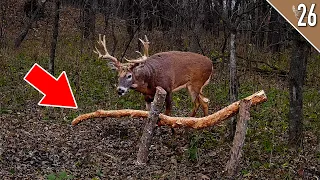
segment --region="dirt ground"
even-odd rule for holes
[[[201,157],[197,157],[197,161],[193,162],[186,158],[187,149],[189,144],[188,139],[191,130],[180,129],[176,130],[176,135],[172,136],[170,128],[165,127],[157,128],[150,150],[150,158],[149,163],[145,166],[139,166],[135,165],[136,155],[144,121],[143,119],[132,119],[128,118],[118,119],[100,119],[90,120],[74,127],[67,123],[58,123],[48,120],[47,121],[41,120],[41,107],[34,106],[28,109],[24,112],[11,112],[7,114],[3,113],[0,117],[0,134],[1,140],[0,153],[1,157],[0,170],[0,176],[4,179],[45,179],[48,174],[58,172],[64,171],[78,179],[165,179],[196,179],[221,178],[222,172],[225,165],[227,154],[223,146],[218,146],[214,149],[201,153]]]

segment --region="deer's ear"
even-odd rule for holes
[[[131,85],[131,88],[137,88],[138,86],[138,84],[135,84],[135,83]]]
[[[108,65],[112,71],[113,70],[117,71],[120,69],[113,63],[115,62],[109,62]]]
[[[131,70],[132,70],[136,67],[140,65],[140,63],[130,63],[129,68]]]

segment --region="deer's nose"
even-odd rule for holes
[[[122,87],[118,87],[117,89],[118,95],[122,95],[121,96],[125,94],[126,90],[126,89]]]

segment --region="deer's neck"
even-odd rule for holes
[[[146,64],[145,65],[136,67],[134,70],[135,82],[138,86],[135,89],[135,90],[144,94],[149,94],[147,95],[154,94],[154,88],[155,90],[154,83],[154,73],[155,75],[154,69],[150,66]]]

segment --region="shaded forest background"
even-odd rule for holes
[[[197,178],[207,176],[213,178],[221,178],[222,166],[217,168],[228,158],[229,145],[232,126],[225,124],[218,127],[198,131],[178,130],[178,136],[160,135],[156,139],[155,154],[169,153],[164,159],[153,158],[148,169],[143,171],[131,164],[132,152],[122,153],[113,152],[114,148],[107,148],[102,144],[108,136],[115,137],[116,141],[107,143],[121,144],[117,148],[128,148],[138,142],[139,130],[144,121],[118,126],[116,122],[100,124],[102,128],[96,131],[99,121],[85,123],[80,127],[83,132],[67,127],[71,120],[80,114],[101,109],[118,109],[125,108],[144,109],[142,97],[138,93],[130,92],[126,97],[116,98],[115,86],[117,82],[116,73],[110,70],[106,61],[97,59],[93,51],[98,34],[105,34],[107,38],[107,46],[111,54],[121,60],[125,57],[135,58],[139,55],[135,51],[143,48],[137,39],[147,35],[151,43],[150,54],[171,50],[190,51],[202,54],[210,58],[214,63],[215,74],[211,82],[205,90],[205,94],[209,94],[211,113],[236,100],[261,89],[265,90],[269,99],[267,103],[254,109],[251,115],[244,153],[244,158],[238,178],[272,178],[319,177],[320,151],[320,121],[319,53],[309,46],[291,26],[264,0],[183,0],[179,1],[167,0],[159,1],[137,0],[29,0],[23,1],[9,0],[0,2],[0,109],[2,125],[0,143],[3,147],[0,151],[3,177],[47,177],[51,175],[58,176],[61,171],[79,178],[142,178]],[[65,134],[67,130],[75,134],[67,140],[82,140],[77,135],[86,132],[101,142],[89,142],[91,146],[97,145],[109,150],[123,162],[128,161],[130,170],[126,172],[123,166],[114,165],[112,170],[100,159],[99,152],[88,155],[96,150],[87,147],[86,141],[75,145],[87,159],[81,160],[70,158],[70,154],[56,150],[65,149],[62,140],[57,140],[58,144],[51,144],[56,148],[35,147],[28,138],[20,141],[17,135],[22,127],[28,129],[25,123],[39,124],[34,127],[49,128],[54,127]],[[39,107],[36,104],[43,96],[23,81],[23,76],[34,63],[38,63],[57,77],[64,69],[67,73],[80,109],[76,110]],[[183,91],[174,95],[174,116],[186,116],[191,106],[187,93]],[[30,155],[24,159],[29,152],[39,152],[40,148],[44,159],[50,159],[50,154],[57,154],[60,165],[44,164],[39,167],[29,162],[38,155]],[[295,86],[302,90],[297,102],[292,99],[292,89]],[[32,137],[48,132],[35,130],[31,126],[29,131]],[[38,142],[49,143],[46,138],[58,137],[62,134],[53,133]],[[163,165],[162,172],[156,169],[169,159],[170,166]],[[163,151],[162,146],[170,149]],[[178,173],[177,167],[183,170]],[[139,125],[138,129],[131,128]],[[111,134],[106,133],[107,129]]]
[[[58,3],[51,1],[38,2],[37,0],[30,0],[22,2],[2,2],[1,37],[1,41],[3,46],[12,34],[22,30],[24,25],[28,25],[30,21],[41,23],[45,22],[47,26],[43,27],[49,31],[53,29],[49,27],[54,25],[55,6],[59,5],[59,13],[61,13],[60,32],[64,32],[72,27],[75,33],[81,33],[82,38],[94,40],[98,33],[106,34],[109,38],[109,43],[113,45],[112,51],[117,53],[117,48],[121,49],[121,44],[117,44],[120,40],[119,30],[121,30],[123,36],[127,36],[127,46],[139,45],[137,38],[145,34],[157,36],[161,34],[166,40],[168,49],[184,50],[193,51],[212,56],[211,52],[213,48],[222,53],[226,51],[229,32],[234,27],[238,33],[238,38],[244,44],[253,45],[253,47],[265,52],[280,52],[285,50],[289,46],[290,34],[293,30],[280,15],[264,1],[233,1],[214,0],[192,1],[137,1],[131,0],[127,1],[87,0],[78,1],[66,0],[57,1]],[[206,36],[216,39],[222,40],[220,44],[210,43],[213,47],[205,46],[206,42],[210,42]],[[8,31],[8,26],[13,24],[21,26],[15,31]],[[160,43],[154,43],[155,50]],[[16,40],[16,48],[21,43]],[[233,6],[237,6],[237,10],[232,10]],[[120,52],[125,55],[128,52]]]

